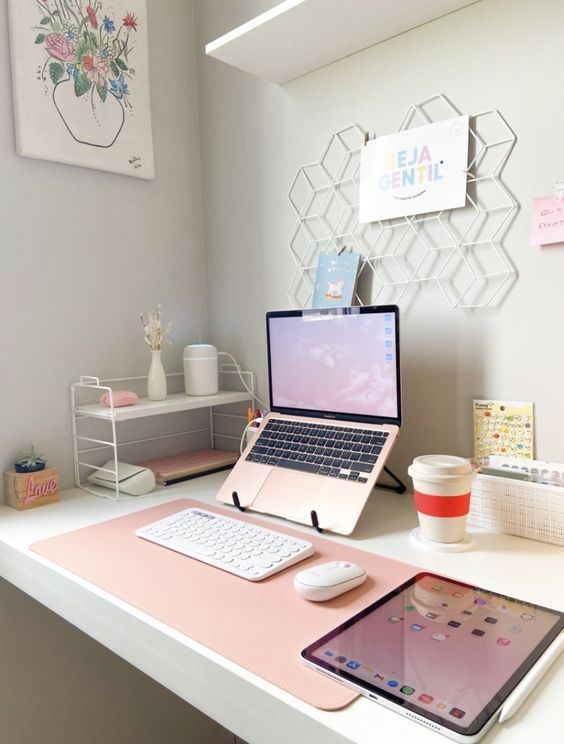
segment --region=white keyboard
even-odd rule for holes
[[[139,537],[252,581],[259,581],[280,571],[312,555],[314,551],[311,542],[291,537],[283,533],[250,524],[242,520],[230,518],[204,509],[189,508],[138,529],[135,534]]]

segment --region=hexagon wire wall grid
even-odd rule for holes
[[[488,110],[471,116],[466,204],[463,208],[364,224],[358,222],[360,154],[367,134],[357,123],[332,133],[319,161],[301,166],[287,194],[297,218],[288,246],[296,266],[288,291],[288,297],[293,307],[306,307],[312,298],[319,254],[350,249],[361,256],[355,303],[360,305],[392,303],[411,296],[426,282],[436,283],[450,306],[460,308],[483,307],[498,300],[516,278],[516,271],[500,242],[519,206],[501,180],[500,174],[516,140],[515,135],[498,110]],[[398,131],[461,115],[444,95],[438,94],[409,106]]]

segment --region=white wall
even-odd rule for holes
[[[166,371],[181,371],[182,346],[206,336],[206,291],[201,229],[200,185],[193,18],[193,3],[182,0],[148,2],[152,108],[157,178],[154,182],[19,157],[15,153],[10,77],[7,1],[0,0],[0,47],[4,73],[0,78],[0,222],[1,226],[0,313],[3,328],[0,356],[0,394],[3,424],[0,433],[0,466],[9,466],[20,448],[34,446],[61,470],[63,486],[72,485],[72,464],[68,384],[83,374],[111,377],[147,374],[149,351],[143,340],[138,314],[161,302],[167,319],[172,319],[175,345],[162,351]]]
[[[331,132],[355,120],[380,135],[396,130],[409,103],[442,91],[465,113],[498,107],[519,137],[503,177],[523,207],[504,242],[521,276],[501,308],[472,313],[450,310],[434,290],[424,292],[403,316],[405,428],[392,463],[401,473],[413,455],[432,450],[469,453],[471,445],[470,401],[475,395],[535,400],[537,407],[539,457],[563,459],[559,420],[563,409],[561,320],[563,247],[540,250],[526,245],[532,196],[551,192],[554,179],[563,177],[561,152],[564,100],[558,87],[564,7],[560,0],[545,0],[540,11],[534,0],[487,0],[377,46],[278,89],[200,55],[198,81],[202,137],[205,255],[202,249],[195,70],[192,41],[192,2],[184,0],[149,1],[151,75],[157,179],[152,183],[15,156],[10,84],[6,0],[0,0],[0,36],[4,74],[0,79],[0,202],[1,238],[0,305],[3,324],[0,365],[1,404],[0,465],[8,465],[19,448],[32,442],[62,469],[65,486],[71,483],[71,448],[67,384],[83,373],[113,376],[144,373],[149,361],[136,316],[160,301],[175,324],[175,347],[164,352],[167,369],[180,369],[180,351],[186,342],[208,338],[258,372],[262,394],[266,394],[264,312],[287,306],[286,292],[294,269],[286,246],[293,222],[286,191],[299,166],[318,157]],[[9,712],[14,742],[75,740],[82,718],[69,728],[67,710],[76,715],[84,687],[96,698],[106,681],[114,695],[105,696],[103,717],[89,699],[90,721],[108,724],[121,744],[133,730],[124,725],[122,700],[112,683],[130,687],[127,712],[152,701],[167,708],[169,703],[97,648],[69,637],[64,623],[54,623],[7,586],[0,587],[2,637],[21,638],[22,644],[6,646],[2,689],[28,689],[29,698],[46,702],[36,726],[25,726],[4,696],[4,721]],[[198,0],[198,47],[274,3],[263,0]],[[40,650],[54,649],[61,671],[60,678],[36,675]],[[77,683],[59,687],[75,656],[92,672]],[[185,707],[177,701],[175,728],[181,738]],[[135,741],[152,740],[150,725]],[[28,636],[39,640],[26,655]],[[42,722],[52,722],[49,739]],[[206,317],[206,275],[210,326]]]
[[[355,121],[380,136],[397,129],[409,104],[441,92],[466,114],[498,108],[519,138],[502,177],[522,207],[503,242],[520,276],[501,307],[475,311],[452,310],[434,287],[427,287],[402,314],[402,340],[405,426],[390,464],[402,475],[414,455],[437,451],[469,455],[472,450],[471,398],[485,397],[535,401],[538,457],[563,460],[561,418],[564,407],[562,324],[564,297],[562,290],[563,246],[541,249],[527,246],[533,196],[552,193],[554,180],[562,177],[562,136],[564,101],[556,82],[561,63],[564,4],[559,0],[545,0],[540,11],[534,0],[483,0],[474,5],[364,51],[278,88],[200,54],[199,67],[204,216],[211,338],[257,372],[262,393],[267,394],[264,321],[266,310],[288,307],[287,292],[294,268],[287,246],[294,220],[286,193],[300,165],[317,160],[331,133]],[[199,47],[274,3],[220,0],[196,0]],[[296,44],[308,42],[297,34]]]
[[[148,3],[153,116],[157,177],[152,183],[95,171],[20,158],[15,153],[11,98],[6,0],[0,0],[0,44],[3,74],[0,78],[0,219],[1,226],[0,315],[3,319],[0,358],[0,400],[1,404],[0,469],[11,464],[19,448],[33,443],[61,472],[64,486],[72,483],[68,384],[83,373],[111,377],[146,373],[150,361],[137,315],[162,302],[167,318],[174,320],[174,346],[163,351],[167,371],[180,371],[182,346],[206,336],[204,253],[202,247],[198,134],[192,1],[164,0]],[[234,737],[165,689],[5,582],[0,582],[0,634],[4,640],[0,652],[0,713],[2,742],[57,744],[85,743],[140,744],[194,742],[228,744]]]

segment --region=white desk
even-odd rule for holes
[[[167,488],[147,497],[116,502],[100,499],[75,489],[64,493],[61,502],[21,513],[4,506],[0,507],[0,575],[77,627],[248,742],[286,744],[291,741],[326,744],[342,743],[374,744],[374,740],[439,744],[446,739],[363,698],[340,712],[321,712],[147,615],[31,552],[27,547],[35,541],[175,499],[189,497],[212,503],[225,474],[216,474]],[[354,538],[327,537],[491,589],[564,611],[564,548],[471,528],[476,542],[470,553],[440,554],[415,548],[410,544],[409,531],[417,523],[411,496],[380,491],[373,494],[359,522]],[[561,739],[564,722],[562,695],[564,687],[564,660],[557,662],[513,719],[492,729],[484,741],[497,744],[528,744],[532,741],[554,742]],[[282,524],[279,520],[263,517],[267,523]]]

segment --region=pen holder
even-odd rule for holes
[[[473,481],[468,520],[468,524],[499,532],[510,534],[558,545],[564,545],[564,488],[552,485],[519,481],[480,473]]]

